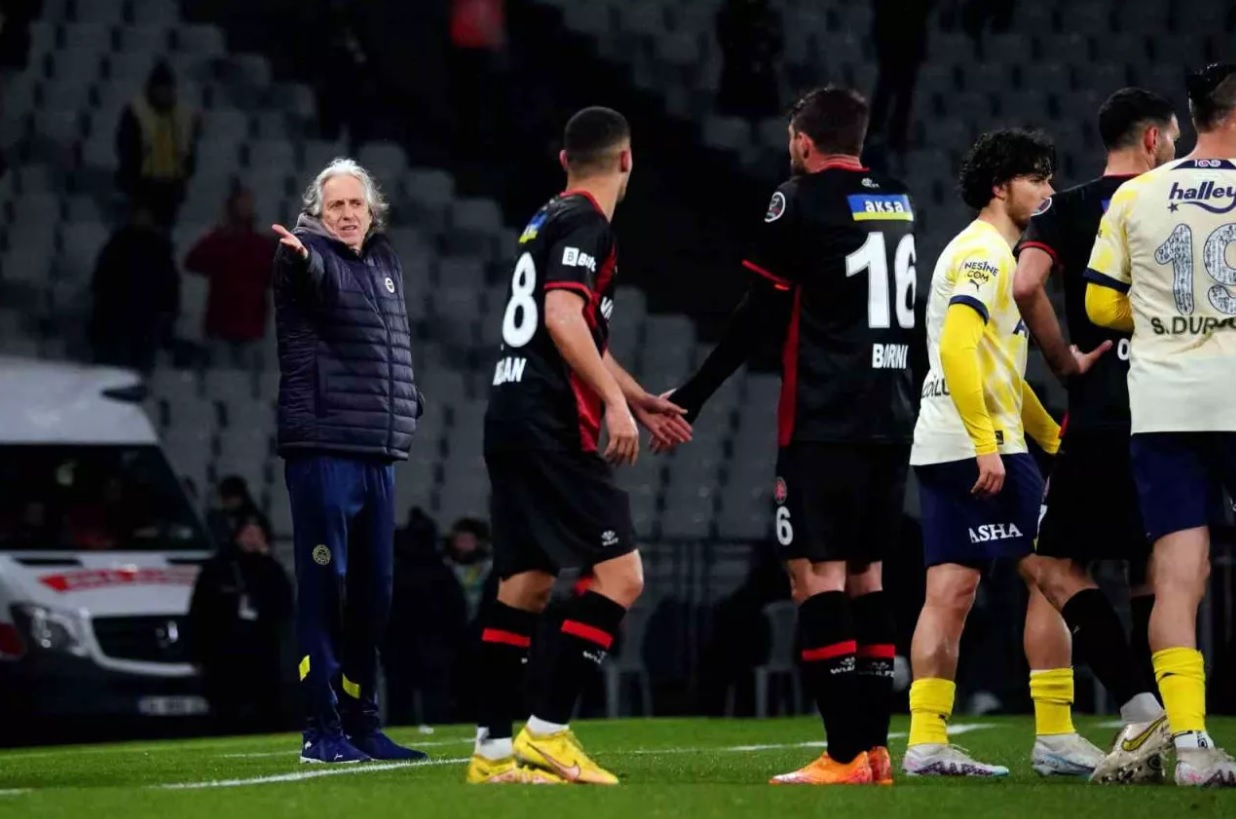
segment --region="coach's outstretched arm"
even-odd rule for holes
[[[968,303],[955,303],[948,307],[941,333],[939,352],[941,367],[948,390],[974,447],[979,470],[979,477],[972,491],[976,494],[987,496],[998,494],[1003,485],[1005,473],[992,421],[985,402],[983,373],[978,353],[978,347],[986,322],[985,316]]]
[[[686,409],[688,421],[693,422],[707,400],[758,348],[761,341],[770,337],[784,338],[793,302],[790,287],[757,277],[732,315],[724,336],[700,367],[685,383],[667,396],[676,404]]]
[[[322,257],[302,243],[298,237],[281,225],[275,224],[271,229],[281,238],[275,255],[274,274],[274,282],[285,282],[291,288],[290,292],[314,296],[326,274],[325,262]]]
[[[565,289],[551,289],[545,292],[545,326],[560,354],[574,373],[600,397],[605,407],[605,419],[609,440],[604,457],[613,464],[634,464],[638,456],[639,440],[638,430],[622,390],[599,353],[583,314],[584,299],[576,293]]]

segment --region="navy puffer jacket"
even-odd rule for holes
[[[309,252],[308,260],[281,245],[275,257],[274,294],[279,362],[281,374],[278,407],[278,446],[282,456],[313,452],[373,456],[389,460],[406,459],[423,405],[414,380],[412,355],[400,264],[387,238],[379,232],[368,237],[359,255],[330,235],[318,219],[301,214],[294,232]]]

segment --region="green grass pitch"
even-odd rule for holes
[[[880,816],[933,817],[1026,817],[1030,818],[1236,816],[1236,792],[1183,790],[1174,786],[1100,787],[1073,780],[1038,778],[1028,767],[1033,723],[1026,717],[958,720],[956,740],[984,760],[1009,765],[1012,775],[1005,781],[908,780],[901,776],[893,788],[768,786],[768,776],[804,765],[820,749],[802,745],[822,739],[818,721],[807,718],[756,721],[675,719],[580,722],[576,731],[594,757],[623,777],[618,788],[501,786],[471,787],[462,782],[472,731],[466,727],[443,728],[428,736],[409,729],[393,729],[391,735],[432,753],[431,763],[404,767],[379,764],[339,767],[300,765],[296,758],[298,738],[291,735],[0,751],[0,817],[96,819],[194,819],[305,817],[530,817],[585,816],[589,819],[824,816],[869,819]],[[1236,748],[1236,719],[1213,719],[1210,728],[1217,742]],[[1078,728],[1104,747],[1114,732],[1103,720],[1081,719]],[[895,756],[904,750],[905,717],[893,722]]]

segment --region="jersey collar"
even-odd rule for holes
[[[868,172],[869,168],[863,165],[861,162],[850,159],[835,159],[825,162],[816,173],[822,172],[827,170],[838,169],[859,172]]]
[[[604,211],[592,194],[585,190],[581,189],[566,190],[559,194],[560,199],[570,196],[580,196],[585,197],[598,212],[604,215]]]

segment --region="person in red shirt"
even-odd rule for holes
[[[274,251],[274,241],[255,230],[253,194],[247,189],[237,184],[228,196],[222,223],[202,237],[191,249],[185,261],[186,270],[209,278],[210,282],[204,324],[204,334],[207,339],[231,344],[233,363],[245,357],[245,350],[250,343],[259,341],[265,335],[269,305],[268,293],[271,287],[271,261]]]

